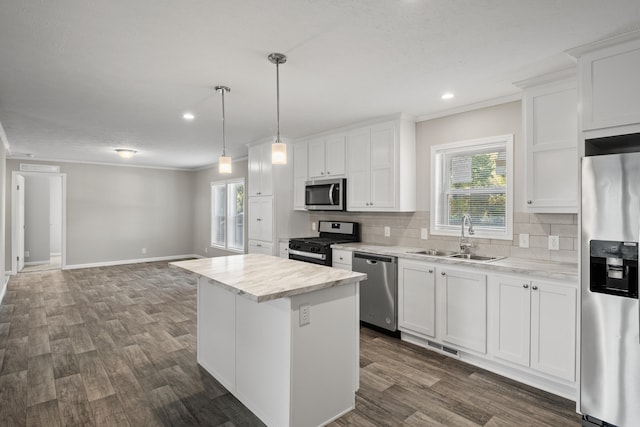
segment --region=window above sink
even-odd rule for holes
[[[461,221],[465,213],[470,215],[476,234],[472,237],[509,240],[513,239],[513,135],[503,135],[492,137],[431,146],[431,235],[460,236]]]

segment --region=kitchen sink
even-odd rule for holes
[[[476,261],[489,262],[501,259],[505,258],[504,257],[500,257],[484,256],[472,254],[467,254],[457,253],[459,254],[450,255],[449,258],[453,258],[467,260],[472,260]]]
[[[439,256],[447,257],[451,256],[455,254],[455,252],[451,251],[444,251],[436,249],[429,249],[431,250],[414,251],[408,252],[406,253],[418,255]]]

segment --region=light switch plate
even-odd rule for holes
[[[519,247],[524,248],[529,248],[529,234],[520,234],[519,237]]]
[[[559,236],[549,235],[548,238],[548,249],[551,250],[555,250],[555,251],[559,250]]]
[[[390,237],[390,228],[389,226],[385,226],[384,229],[384,236],[386,237]]]
[[[316,231],[316,227],[317,227],[315,222],[312,222],[311,226],[312,230],[312,231]]]
[[[421,239],[426,240],[428,239],[428,229],[426,228],[421,228]]]

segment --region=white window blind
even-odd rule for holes
[[[244,180],[232,180],[228,181],[211,183],[211,245],[234,251],[244,251],[244,232],[245,228],[244,213]]]

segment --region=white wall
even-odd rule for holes
[[[25,178],[25,186],[24,190],[25,200],[25,263],[44,262],[48,262],[50,258],[50,182],[48,176],[37,176],[27,175]]]
[[[192,253],[208,257],[235,254],[238,252],[229,252],[210,246],[211,226],[211,182],[240,178],[245,178],[245,187],[247,184],[248,161],[246,159],[233,162],[233,173],[223,175],[219,174],[216,166],[195,172],[194,197],[194,241]],[[248,218],[245,216],[245,252],[247,247],[247,242]],[[245,200],[245,213],[248,211],[246,206],[247,200]]]
[[[191,254],[193,248],[194,172],[184,171],[59,162],[61,172],[67,175],[66,235],[67,265],[79,265]],[[6,222],[7,238],[5,244],[5,260],[10,266],[11,248],[11,198],[7,197]],[[11,172],[19,169],[20,160],[8,160],[6,175],[11,180]],[[29,161],[29,163],[53,163]],[[146,254],[142,254],[142,248],[146,248]]]
[[[60,254],[62,249],[62,178],[58,176],[49,178],[50,184],[50,254]]]

